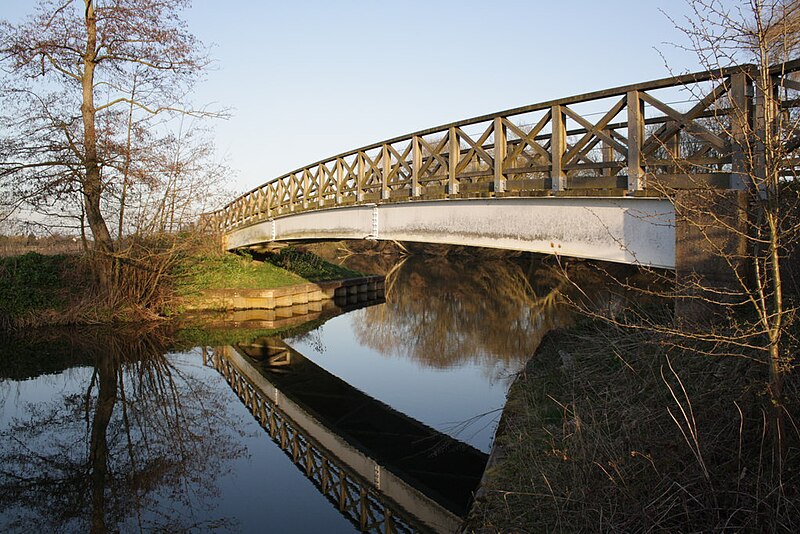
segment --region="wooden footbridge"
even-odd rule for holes
[[[713,73],[691,74],[569,97],[460,121],[383,141],[321,160],[274,179],[246,193],[212,215],[213,222],[223,232],[227,249],[259,246],[276,241],[332,239],[370,239],[446,243],[521,250],[655,266],[675,269],[683,255],[677,243],[675,196],[700,189],[739,191],[758,186],[759,162],[764,163],[762,136],[779,120],[794,121],[800,86],[793,77],[800,68],[800,60],[774,67],[770,73],[774,89],[766,96],[754,80],[758,73],[752,66],[741,66]],[[789,153],[799,144],[796,135],[788,135],[784,145]]]

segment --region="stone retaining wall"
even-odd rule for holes
[[[184,305],[187,311],[197,310],[222,310],[273,309],[322,301],[342,297],[365,295],[372,293],[382,292],[384,288],[384,276],[368,276],[364,277],[304,284],[270,289],[226,289],[206,290],[198,297],[194,297]]]

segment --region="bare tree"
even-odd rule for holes
[[[800,3],[796,0],[687,0],[692,16],[674,23],[688,38],[686,49],[695,52],[712,81],[693,90],[692,100],[710,102],[705,118],[680,127],[667,123],[653,128],[650,138],[659,144],[656,163],[647,165],[648,186],[671,200],[676,210],[677,238],[692,257],[678,266],[677,281],[663,275],[667,289],[644,288],[649,295],[675,298],[675,315],[670,317],[639,309],[610,312],[586,311],[622,327],[657,333],[661,342],[692,354],[744,358],[756,364],[768,406],[765,412],[772,444],[771,468],[781,493],[788,439],[800,441],[800,433],[786,404],[785,381],[796,366],[800,341],[797,334],[798,288],[786,280],[796,272],[800,225],[796,156],[800,143],[800,117],[795,108],[800,86],[793,78],[800,69],[796,56],[800,50]],[[710,178],[716,173],[731,177],[722,188]],[[726,141],[715,148],[704,140],[712,136]],[[686,179],[678,186],[668,180],[679,174]]]
[[[0,124],[4,136],[0,141],[0,176],[4,186],[14,190],[15,208],[27,205],[35,207],[73,198],[76,191],[80,194],[81,207],[71,207],[84,213],[100,258],[113,257],[115,246],[104,210],[110,204],[111,178],[120,177],[126,195],[130,177],[134,117],[162,116],[176,113],[203,116],[212,114],[181,106],[187,92],[209,63],[201,44],[189,33],[178,15],[190,0],[40,0],[33,15],[19,25],[0,22],[0,58],[6,67],[6,75],[2,81],[3,115]],[[122,173],[110,173],[116,164]],[[107,269],[103,281],[109,282]]]
[[[743,0],[728,2],[717,0],[688,0],[694,16],[677,25],[689,39],[689,48],[695,52],[706,70],[712,74],[734,64],[748,64],[741,73],[727,78],[728,98],[724,109],[719,109],[713,120],[715,128],[731,140],[731,185],[741,191],[734,195],[703,186],[690,196],[667,190],[668,195],[675,200],[677,212],[689,221],[687,233],[701,241],[700,246],[715,255],[726,271],[729,284],[709,287],[703,278],[687,278],[689,294],[729,311],[731,330],[700,335],[703,340],[745,354],[753,354],[768,367],[768,393],[773,408],[772,433],[779,473],[785,447],[783,380],[796,364],[798,343],[793,330],[796,307],[790,300],[784,278],[790,266],[784,263],[793,256],[800,237],[796,168],[792,162],[797,148],[793,142],[800,130],[800,117],[783,103],[795,98],[800,85],[792,79],[792,62],[800,47],[800,3],[796,0]],[[745,103],[747,94],[753,94],[755,104],[752,108]],[[720,231],[729,236],[726,243],[719,242]]]

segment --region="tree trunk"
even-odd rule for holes
[[[117,366],[111,354],[100,354],[99,359],[95,364],[99,379],[99,390],[91,430],[89,462],[90,474],[92,511],[91,533],[103,533],[108,532],[106,521],[106,488],[108,480],[108,451],[107,434],[117,397]]]
[[[101,282],[106,288],[110,283],[111,254],[114,250],[114,244],[101,210],[102,185],[100,165],[97,148],[97,136],[95,123],[94,84],[95,57],[97,52],[97,38],[96,15],[94,9],[93,0],[85,0],[86,9],[85,16],[87,39],[83,62],[83,71],[81,79],[82,89],[82,100],[81,111],[84,129],[84,140],[85,158],[83,163],[85,171],[81,181],[86,217],[94,238],[96,252],[100,254],[98,274]]]

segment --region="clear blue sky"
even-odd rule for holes
[[[596,0],[536,1],[404,0],[270,1],[240,0],[236,2],[197,0],[186,14],[190,29],[211,48],[217,66],[193,95],[195,104],[214,102],[233,109],[233,118],[216,123],[216,144],[238,174],[232,187],[241,192],[303,165],[363,145],[451,121],[574,94],[592,91],[670,75],[657,48],[667,57],[674,71],[696,70],[695,58],[664,43],[686,41],[659,9],[679,19],[688,11],[682,0]],[[0,17],[15,21],[29,12],[32,0],[3,0]]]

